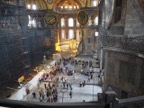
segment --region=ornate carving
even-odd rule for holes
[[[137,52],[142,53],[144,53],[144,46],[143,48],[144,44],[144,39],[134,38],[119,37],[106,36],[102,36],[102,40],[104,48],[105,47],[109,47],[120,48],[125,50]]]

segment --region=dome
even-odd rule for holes
[[[80,8],[85,2],[80,1],[82,0],[26,0],[26,9],[29,10],[45,10],[52,9],[63,6],[67,6],[71,8],[72,7],[73,9],[76,5],[77,8]]]

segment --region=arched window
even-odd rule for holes
[[[62,29],[61,32],[61,39],[65,39],[65,30]]]
[[[29,3],[27,6],[28,9],[31,9],[31,5]]]
[[[36,5],[34,3],[32,6],[33,11],[34,10],[36,10]]]
[[[76,9],[76,6],[74,6],[74,9]]]
[[[80,40],[80,31],[78,29],[76,32],[76,40]]]
[[[33,27],[36,27],[36,20],[37,19],[33,18],[32,23]]]
[[[88,23],[89,26],[93,24],[92,23],[91,16],[90,18],[89,16]]]
[[[69,6],[69,9],[72,10],[72,6]]]
[[[94,21],[95,25],[98,25],[98,17],[96,17]]]
[[[97,6],[97,1],[96,0],[92,0],[92,6],[95,7]]]
[[[65,19],[63,17],[61,20],[61,27],[64,27],[65,25]]]
[[[74,32],[71,28],[68,33],[69,37],[69,39],[74,39]]]
[[[74,22],[73,18],[69,18],[68,21],[68,25],[69,27],[73,27],[74,26]]]
[[[31,27],[32,24],[31,17],[32,16],[28,15],[28,27]]]
[[[65,6],[65,9],[69,8],[67,7],[69,6]]]
[[[97,37],[98,36],[98,32],[95,32],[95,36]]]
[[[61,6],[61,9],[63,9],[63,6]]]

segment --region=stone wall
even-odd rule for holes
[[[105,76],[106,80],[105,81],[108,85],[112,85],[114,87],[124,91],[128,92],[129,95],[136,95],[134,96],[142,95],[140,87],[140,83],[142,71],[142,66],[144,61],[143,58],[140,58],[136,56],[127,54],[126,53],[124,54],[119,52],[115,52],[106,50],[105,53],[105,58],[104,56],[105,61],[104,68],[105,66],[104,72],[105,70]],[[119,93],[118,95],[120,95]]]
[[[144,19],[144,17],[142,17],[140,13],[141,13],[142,10],[139,9],[140,5],[139,7],[138,0],[127,0],[127,7],[126,14],[125,29],[125,35],[129,37],[144,36],[144,22],[141,21]]]

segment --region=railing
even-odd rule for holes
[[[96,101],[91,102],[87,102],[77,103],[78,102],[72,103],[48,103],[34,102],[30,102],[18,101],[12,100],[0,99],[0,106],[12,108],[18,107],[27,108],[33,107],[42,108],[66,108],[64,107],[71,108],[144,108],[144,96],[140,96],[132,98],[123,99],[119,99],[115,98],[113,94],[107,94],[106,98],[104,99],[105,98],[101,99],[104,101],[100,101],[96,102]]]
[[[16,101],[10,100],[6,100],[0,99],[0,106],[2,106],[12,108],[20,108],[18,107],[23,108],[31,108],[29,107],[33,108],[31,107],[42,108],[108,108],[110,107],[106,107],[110,105],[108,104],[99,104],[95,102],[88,103],[84,102],[86,103],[48,103],[32,102]]]
[[[103,47],[109,47],[118,48],[130,51],[138,52],[139,53],[143,53],[144,55],[144,38],[134,38],[130,37],[132,38],[128,37],[119,37],[105,36],[101,36],[102,41],[103,45]]]

